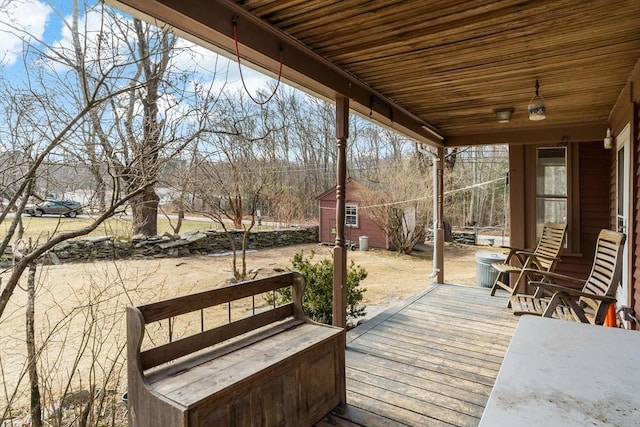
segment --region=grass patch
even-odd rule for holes
[[[23,215],[22,219],[25,231],[25,239],[31,238],[35,241],[45,241],[58,234],[76,230],[83,228],[91,224],[92,220],[88,218],[44,217],[32,217],[27,215]],[[89,235],[92,236],[116,236],[128,238],[132,236],[132,227],[130,218],[123,217],[108,219]],[[180,233],[196,230],[202,231],[216,229],[220,228],[217,224],[210,220],[195,221],[184,219]],[[166,232],[173,233],[169,220],[163,217],[158,217],[158,234],[161,235]],[[8,219],[0,223],[0,233],[6,235],[12,220]],[[175,219],[170,221],[175,227],[176,221]]]

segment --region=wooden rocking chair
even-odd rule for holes
[[[545,281],[544,277],[534,274],[538,271],[545,272],[552,272],[560,259],[558,256],[562,250],[567,228],[567,224],[557,223],[544,223],[542,234],[537,246],[533,252],[520,249],[511,248],[504,263],[491,264],[493,268],[498,271],[497,276],[491,289],[491,296],[495,295],[496,289],[501,288],[513,294],[517,293],[523,293],[524,286],[528,281],[535,280],[540,280]],[[508,281],[509,274],[513,273],[519,274],[513,288],[509,286]]]
[[[536,273],[558,281],[567,281],[584,283],[582,290],[573,289],[546,282],[529,282],[537,288],[535,295],[513,295],[510,299],[514,315],[530,314],[598,325],[603,325],[610,304],[616,301],[615,294],[622,275],[622,256],[624,244],[626,238],[624,234],[607,230],[601,230],[596,245],[596,251],[591,272],[586,281],[550,272]],[[543,290],[554,293],[550,299],[541,297]]]

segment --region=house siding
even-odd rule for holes
[[[560,273],[582,278],[586,278],[590,271],[595,253],[595,246],[599,232],[603,229],[610,229],[610,207],[601,201],[611,199],[611,187],[609,178],[612,168],[610,150],[605,150],[601,141],[585,142],[579,144],[579,181],[580,185],[579,194],[580,224],[580,255],[572,256],[562,256],[562,260],[558,265],[556,271]]]
[[[634,308],[637,318],[640,313],[640,286],[637,285],[640,283],[640,199],[638,196],[640,193],[640,130],[640,94],[638,94],[633,105],[633,119],[631,129],[631,139],[635,153],[633,166],[634,170],[632,171],[635,178],[634,191],[632,197],[634,204],[633,214],[634,220],[633,229],[634,237],[630,248],[633,252],[632,257],[632,291],[631,289],[632,299],[631,304]],[[640,329],[640,325],[636,325],[636,329]]]
[[[634,309],[637,316],[640,312],[640,259],[640,139],[639,131],[640,121],[640,72],[640,61],[638,61],[626,85],[622,91],[609,117],[610,127],[614,135],[618,135],[629,122],[631,126],[630,142],[631,146],[631,172],[630,198],[632,207],[630,222],[627,229],[627,243],[630,254],[629,265],[630,270],[629,275],[630,286],[629,303]],[[612,150],[612,166],[610,174],[611,195],[610,200],[610,223],[611,229],[617,229],[616,176],[616,166],[617,159],[616,150]],[[640,325],[636,325],[636,329],[640,329]]]

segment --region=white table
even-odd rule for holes
[[[556,426],[560,427],[575,426],[640,426],[640,332],[582,324],[533,316],[522,316],[518,323],[481,420],[480,427]]]

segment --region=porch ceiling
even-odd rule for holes
[[[443,136],[445,145],[510,142],[518,142],[573,131],[573,138],[602,138],[611,111],[640,55],[640,1],[580,0],[431,1],[415,0],[252,0],[205,2],[177,0],[109,0],[131,13],[158,18],[208,45],[229,53],[233,51],[232,16],[238,16],[238,36],[246,59],[276,72],[280,45],[284,46],[284,76],[289,81],[329,97],[341,94],[352,98],[352,106],[367,115],[373,99],[374,118],[390,125],[390,108],[394,108],[393,124],[409,135],[440,144]],[[546,101],[547,119],[539,123],[528,120],[527,105],[534,94],[536,78],[540,83],[540,93]],[[510,124],[499,124],[492,109],[512,106],[515,110]],[[420,125],[428,125],[435,133],[426,130]]]

